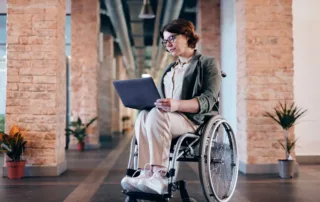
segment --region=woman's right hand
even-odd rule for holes
[[[167,112],[175,112],[179,110],[179,106],[180,104],[179,100],[169,99],[171,98],[167,98],[163,99],[159,99],[155,102],[155,106],[158,108],[163,110]]]

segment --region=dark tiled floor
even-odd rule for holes
[[[93,195],[90,201],[95,202],[109,201],[113,202],[124,201],[125,197],[121,192],[120,180],[124,176],[129,152],[129,145],[124,145],[125,149],[119,155],[115,163],[109,171],[108,175],[103,175],[105,171],[103,166],[99,169],[102,162],[107,159],[107,155],[116,148],[119,142],[123,144],[122,139],[118,139],[106,145],[102,149],[94,151],[86,151],[82,153],[75,151],[67,151],[68,171],[58,177],[41,177],[27,178],[19,180],[11,180],[4,178],[0,178],[0,201],[8,202],[31,201],[48,201],[57,202],[64,201],[68,196],[76,194],[75,190],[81,191],[80,187],[85,183],[88,183],[88,177],[93,170],[101,172],[101,176],[105,176],[104,180],[99,184],[94,181],[90,182],[89,186],[84,186],[92,190]],[[320,165],[300,165],[300,175],[296,178],[287,180],[281,179],[276,175],[255,175],[247,176],[240,174],[235,194],[231,201],[232,202],[320,202]],[[180,163],[179,179],[184,179],[188,181],[188,188],[191,196],[198,201],[205,201],[202,192],[196,171],[197,165],[192,165],[185,163]],[[174,193],[175,198],[171,201],[176,202],[180,201],[178,193]],[[80,198],[72,201],[88,201]]]

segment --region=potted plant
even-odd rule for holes
[[[75,136],[75,137],[78,141],[77,148],[79,151],[84,151],[85,146],[85,142],[84,140],[87,134],[87,128],[98,118],[96,117],[90,120],[87,124],[83,123],[80,117],[78,117],[77,121],[72,122],[68,125],[71,127],[66,129],[65,128],[66,134],[71,134]]]
[[[293,149],[297,140],[298,139],[292,140],[289,137],[289,129],[297,123],[297,122],[307,110],[303,110],[299,108],[293,103],[289,106],[288,107],[286,103],[283,104],[279,103],[280,107],[278,107],[274,108],[275,114],[269,113],[270,112],[265,112],[264,116],[268,117],[270,118],[281,126],[284,132],[284,142],[283,144],[280,140],[279,142],[285,151],[285,157],[284,159],[280,159],[278,160],[279,172],[280,177],[285,178],[289,178],[293,177],[294,171],[294,166],[295,162],[296,161],[292,160],[291,152]]]
[[[0,133],[0,151],[6,154],[9,158],[6,162],[6,163],[8,170],[8,178],[11,179],[19,179],[24,177],[24,170],[26,162],[26,161],[21,159],[21,156],[25,149],[25,146],[27,142],[25,141],[23,135],[22,136],[23,131],[19,130],[18,126],[13,126],[10,131],[9,135],[8,135],[4,133]]]

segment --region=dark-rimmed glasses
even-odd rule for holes
[[[177,35],[178,35],[180,34],[178,34],[173,35],[169,36],[167,40],[162,40],[162,44],[165,48],[166,47],[168,42],[172,43],[171,44],[175,42],[176,38]]]

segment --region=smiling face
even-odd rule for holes
[[[188,40],[186,37],[186,36],[179,34],[171,33],[167,31],[164,31],[163,34],[163,44],[166,48],[171,54],[173,56],[182,56],[186,50],[187,51],[189,49],[188,44]]]

